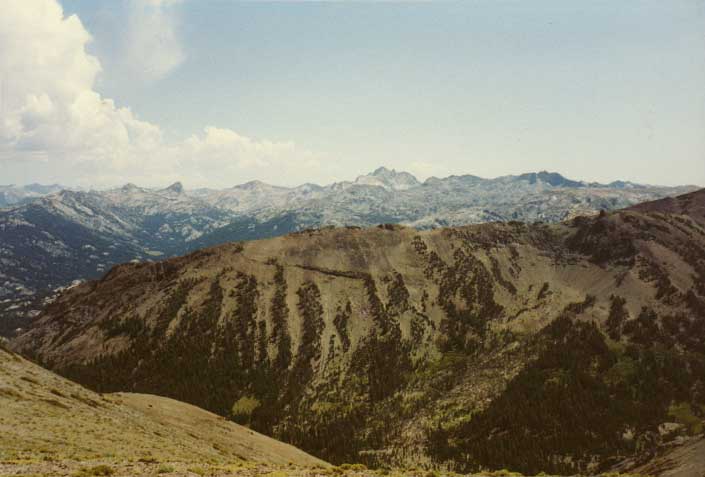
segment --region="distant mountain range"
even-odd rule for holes
[[[52,185],[30,184],[25,186],[5,185],[0,185],[0,208],[10,207],[29,202],[39,197],[59,192],[66,188],[57,184]]]
[[[487,179],[469,175],[431,178],[421,183],[411,174],[382,167],[353,181],[340,182],[324,186],[309,184],[288,188],[255,181],[220,190],[204,189],[186,190],[180,182],[163,189],[149,189],[130,184],[114,189],[99,191],[69,190],[57,185],[0,186],[0,230],[0,334],[7,335],[38,313],[44,300],[50,300],[54,290],[70,285],[73,281],[99,277],[116,264],[174,256],[221,243],[270,237],[311,228],[327,226],[368,226],[384,223],[403,224],[422,229],[496,221],[557,222],[576,216],[623,208],[638,203],[688,192],[695,188],[648,186],[619,181],[608,184],[587,183],[568,179],[557,173],[541,172]]]

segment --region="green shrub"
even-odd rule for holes
[[[367,467],[363,464],[344,464],[340,466],[340,468],[346,470],[359,471],[363,471],[367,470]]]
[[[521,477],[522,475],[521,473],[517,472],[513,472],[506,469],[500,469],[502,470],[497,470],[489,473],[490,476],[495,477]]]
[[[675,419],[676,422],[684,426],[688,430],[688,434],[693,435],[699,435],[703,430],[703,421],[694,414],[690,404],[685,402],[677,404],[673,404],[668,408],[668,415]]]
[[[76,477],[102,476],[110,476],[114,474],[116,470],[106,465],[99,465],[89,468],[85,468],[76,473]]]
[[[234,417],[249,418],[252,414],[260,405],[260,401],[253,397],[245,396],[234,403],[231,409],[232,414]]]

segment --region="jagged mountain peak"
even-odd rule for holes
[[[121,190],[124,192],[132,192],[140,190],[140,188],[136,185],[133,183],[127,183],[121,187]]]
[[[317,184],[311,183],[304,183],[294,188],[294,190],[305,193],[308,192],[316,191],[320,191],[324,189],[325,188]]]
[[[250,190],[250,191],[261,190],[265,190],[270,189],[276,187],[259,180],[252,180],[241,184],[239,184],[233,187],[233,189]]]
[[[37,183],[32,183],[25,186],[24,187],[25,190],[39,194],[49,194],[57,191],[58,190],[65,189],[65,187],[59,184],[44,185]]]
[[[381,166],[376,169],[369,175],[382,178],[396,178],[401,177],[417,179],[411,173],[404,171],[398,171],[394,168],[390,169],[384,166]]]
[[[640,184],[632,183],[634,182],[620,180],[616,180],[609,183],[606,185],[610,188],[617,189],[629,189],[644,188],[645,186]]]
[[[389,190],[406,190],[421,184],[414,175],[404,171],[398,171],[381,166],[375,170],[370,174],[360,176],[356,179],[355,183],[359,185],[374,185],[382,187]]]
[[[384,166],[380,166],[371,173],[370,175],[377,176],[385,176],[391,174],[395,174],[396,170],[395,169],[391,169],[391,170]]]
[[[80,191],[76,191],[68,189],[63,189],[57,192],[57,193],[45,196],[47,198],[50,200],[55,199],[60,200],[69,199],[73,199],[81,197],[84,193]]]
[[[170,192],[174,193],[179,194],[183,193],[184,189],[183,185],[181,182],[177,181],[166,188],[163,190],[166,192]]]
[[[530,184],[534,184],[539,181],[546,183],[554,187],[570,187],[581,188],[586,186],[583,182],[571,180],[559,173],[542,170],[543,171],[522,174],[517,177],[518,180],[527,180]]]

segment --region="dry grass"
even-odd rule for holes
[[[109,459],[114,460],[141,460],[145,466],[171,461],[214,464],[239,462],[244,460],[284,466],[291,461],[298,465],[327,465],[321,461],[295,448],[254,432],[194,406],[158,396],[134,394],[99,395],[39,367],[4,350],[0,350],[0,373],[3,377],[3,383],[0,387],[0,460],[34,459],[46,461]],[[83,468],[84,475],[108,475],[92,473]]]

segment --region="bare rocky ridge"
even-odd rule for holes
[[[98,391],[148,392],[191,402],[285,441],[332,462],[363,462],[369,465],[419,465],[467,471],[507,468],[527,472],[594,473],[629,457],[643,464],[668,442],[685,442],[702,433],[705,393],[705,233],[700,216],[686,215],[701,208],[703,193],[692,194],[685,215],[651,211],[648,206],[553,224],[499,223],[426,231],[392,225],[369,228],[330,228],[259,241],[226,244],[157,263],[126,264],[113,268],[103,279],[77,286],[61,295],[12,346],[63,374]]]

